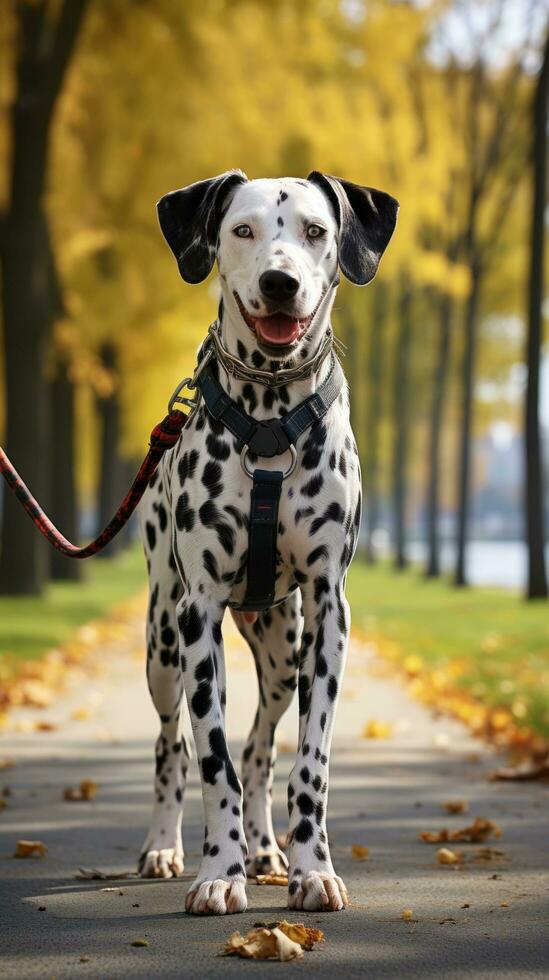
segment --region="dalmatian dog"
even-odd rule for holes
[[[141,876],[168,878],[183,873],[182,806],[190,748],[179,727],[183,697],[187,699],[201,778],[205,821],[203,857],[186,897],[186,911],[196,914],[236,913],[247,909],[246,878],[261,873],[289,873],[289,908],[339,911],[349,903],[347,889],[331,863],[326,824],[330,745],[351,627],[344,580],[355,549],[360,522],[361,488],[358,454],[350,426],[347,390],[344,386],[326,414],[298,439],[296,469],[282,482],[277,542],[275,603],[260,614],[235,612],[235,620],[254,657],[259,693],[257,712],[244,752],[239,780],[227,744],[224,719],[226,685],[222,622],[227,605],[239,605],[245,596],[251,480],[241,466],[238,440],[198,402],[176,446],[166,454],[142,501],[140,519],[150,580],[147,632],[147,679],[159,720],[153,817],[140,861]],[[202,283],[217,262],[221,293],[218,322],[222,346],[251,371],[275,371],[308,363],[331,333],[330,315],[340,272],[358,286],[371,281],[396,224],[398,202],[383,192],[313,171],[307,179],[249,179],[239,170],[167,194],[158,204],[160,226],[187,283]],[[284,415],[319,387],[330,368],[328,356],[311,375],[279,387],[236,378],[217,362],[218,379],[230,398],[258,421]],[[276,727],[298,687],[300,721],[297,755],[288,786],[288,860],[277,844],[271,814]],[[287,455],[258,461],[263,469],[287,469]]]

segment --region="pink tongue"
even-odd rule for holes
[[[273,344],[287,345],[295,340],[299,332],[299,322],[284,314],[273,314],[273,315],[256,319],[255,324],[256,330],[259,335],[266,343]]]

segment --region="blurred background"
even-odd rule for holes
[[[217,279],[195,287],[184,285],[156,224],[155,203],[165,192],[237,166],[253,177],[306,174],[314,168],[388,191],[402,203],[398,228],[373,285],[361,290],[342,283],[334,315],[335,331],[348,350],[343,364],[351,387],[352,415],[362,460],[365,502],[359,559],[350,585],[358,621],[402,638],[414,648],[432,627],[423,655],[480,657],[503,646],[539,660],[528,661],[537,728],[546,728],[549,656],[545,535],[549,522],[549,359],[543,316],[549,0],[63,0],[0,0],[0,239],[2,286],[0,425],[2,444],[39,500],[70,539],[92,536],[116,510],[176,383],[192,371],[196,349],[216,311]],[[44,647],[56,602],[63,628],[143,581],[135,546],[107,573],[59,558],[2,488],[0,591],[7,597],[34,597],[26,607],[3,598],[0,648],[6,656]],[[467,623],[471,630],[459,651],[440,650],[442,632],[457,634]],[[487,684],[496,703],[517,697],[474,673],[470,686]],[[110,555],[131,545],[131,532],[118,538]],[[519,702],[518,718],[530,717],[531,703]],[[72,593],[66,580],[86,577]]]

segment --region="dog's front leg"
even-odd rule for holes
[[[206,601],[202,595],[189,593],[178,603],[178,619],[181,659],[189,708],[201,778],[205,815],[205,835],[202,860],[198,874],[186,897],[186,910],[196,914],[222,914],[245,911],[247,904],[245,887],[246,877],[244,862],[247,851],[242,819],[242,789],[229,754],[226,738],[224,715],[225,694],[224,685],[225,672],[221,625],[224,603],[210,599]]]
[[[340,910],[348,904],[348,895],[344,883],[334,870],[330,856],[326,824],[330,751],[335,713],[347,652],[350,621],[350,613],[341,582],[322,575],[322,591],[307,585],[303,589],[304,628],[301,652],[299,686],[300,731],[298,755],[288,786],[288,804],[290,819],[289,846],[289,907],[311,910]]]

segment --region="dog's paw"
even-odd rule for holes
[[[220,915],[237,913],[246,911],[247,901],[245,882],[241,879],[230,881],[223,879],[216,879],[212,881],[205,881],[193,884],[186,896],[185,907],[187,912],[198,915]]]
[[[270,850],[261,850],[253,856],[248,858],[246,862],[247,877],[252,878],[258,875],[273,875],[282,876],[287,875],[288,863],[287,859],[283,852],[277,846]]]
[[[296,877],[290,882],[288,896],[288,907],[294,909],[304,909],[310,911],[340,911],[349,905],[349,899],[346,887],[341,878],[334,873],[311,871],[301,877]]]
[[[143,852],[139,860],[138,869],[142,878],[163,878],[167,879],[180,876],[184,869],[183,852],[181,848],[164,848],[162,849],[149,849]]]

